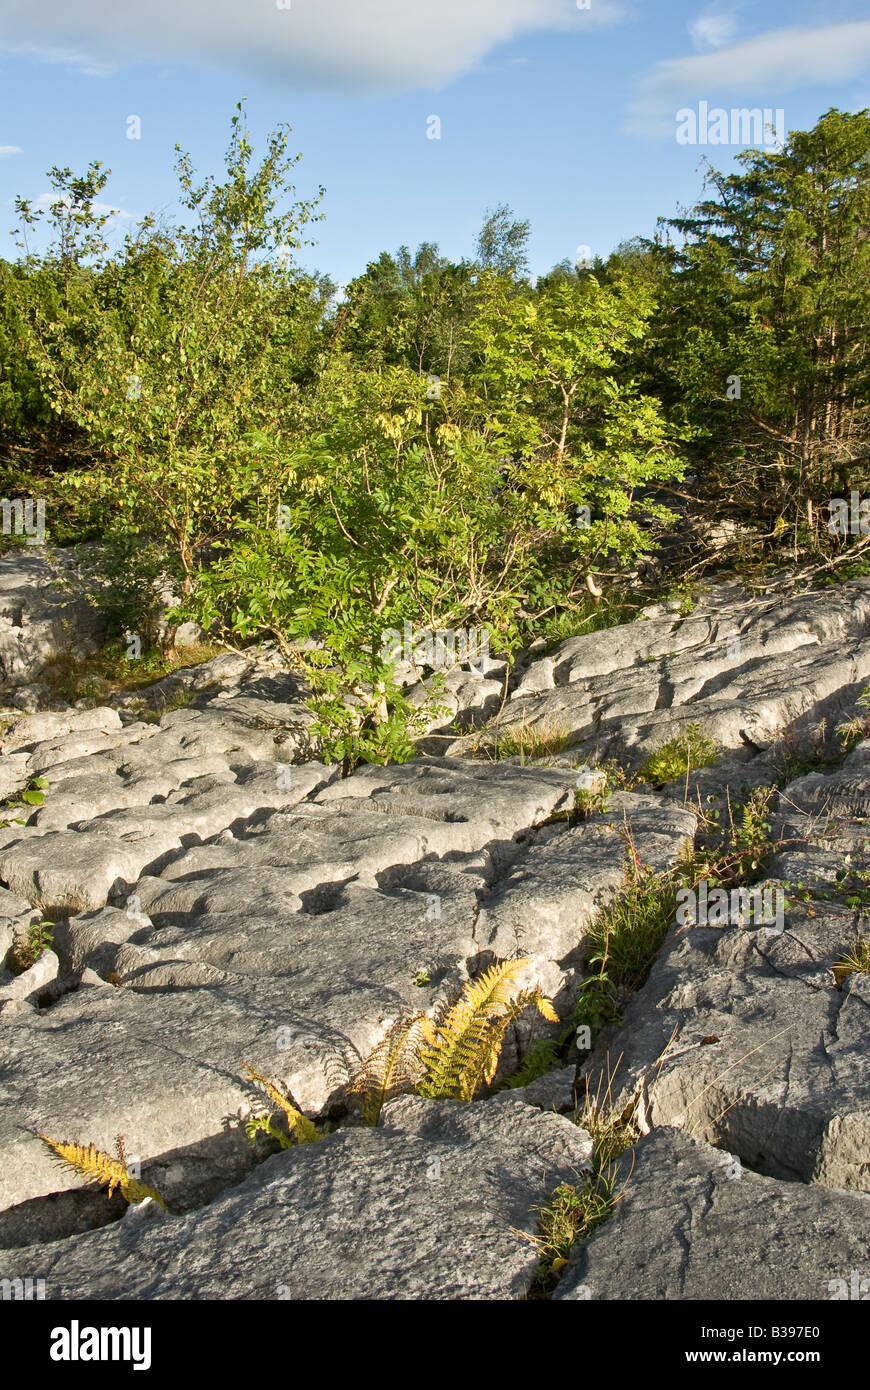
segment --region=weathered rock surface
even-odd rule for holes
[[[561,1116],[539,1112],[516,1098],[498,1097],[473,1106],[408,1098],[391,1104],[379,1128],[345,1130],[271,1158],[241,1184],[199,1212],[178,1216],[132,1209],[123,1220],[101,1230],[17,1252],[0,1251],[0,1278],[15,1278],[24,1257],[29,1277],[46,1279],[46,1299],[200,1299],[219,1298],[324,1300],[419,1299],[432,1300],[522,1298],[533,1280],[537,1259],[532,1242],[539,1206],[559,1182],[573,1180],[588,1163],[592,1147],[588,1135]]]
[[[16,719],[1,737],[0,794],[15,796],[35,777],[47,779],[43,806],[15,809],[28,823],[0,829],[0,945],[4,953],[42,911],[54,921],[52,946],[31,978],[0,976],[3,1105],[0,1109],[0,1248],[28,1246],[28,1275],[48,1278],[52,1298],[77,1285],[95,1296],[223,1297],[378,1297],[522,1297],[530,1285],[536,1252],[521,1237],[482,1239],[485,1229],[534,1231],[533,1203],[588,1159],[588,1141],[559,1114],[573,1107],[574,1066],[469,1107],[399,1102],[375,1132],[347,1125],[344,1091],[349,1075],[403,1013],[434,1010],[497,957],[529,957],[528,977],[553,996],[564,1019],[577,996],[588,924],[623,885],[629,847],[657,872],[668,868],[695,834],[699,812],[682,803],[687,784],[610,796],[606,810],[576,818],[575,792],[594,789],[596,759],[616,753],[630,769],[658,742],[697,722],[726,752],[689,778],[690,800],[772,783],[778,739],[860,710],[855,701],[870,674],[870,580],[775,603],[726,585],[704,596],[688,618],[661,604],[630,626],[571,640],[522,662],[495,730],[528,726],[568,737],[558,754],[496,762],[464,756],[478,739],[444,739],[440,723],[420,748],[452,746],[452,756],[423,756],[401,767],[364,766],[349,778],[311,758],[304,686],[269,651],[225,654],[104,709],[51,711]],[[768,867],[772,887],[808,882],[832,899],[805,902],[791,889],[782,932],[759,926],[675,926],[609,1046],[619,1104],[639,1095],[643,1153],[670,1142],[690,1204],[713,1160],[737,1154],[758,1196],[754,1239],[777,1244],[787,1191],[811,1203],[842,1202],[847,1233],[870,1188],[870,1090],[867,973],[835,978],[832,967],[869,927],[866,911],[843,900],[840,870],[867,867],[870,741],[833,774],[809,773],[783,790],[773,828],[784,846]],[[95,1232],[121,1210],[59,1171],[36,1131],[112,1150],[117,1133],[177,1215],[152,1221],[145,1210]],[[242,1077],[241,1058],[282,1086],[306,1113],[342,1126],[318,1144],[267,1160],[247,1142],[243,1123],[262,1098]],[[454,672],[448,678],[454,729],[487,718],[503,704],[503,672]],[[498,1076],[514,1067],[534,1037],[556,1030],[531,1011],[510,1031]],[[676,1207],[649,1186],[649,1210],[662,1209],[661,1251],[674,1236]],[[780,1298],[827,1296],[799,1293],[786,1241]],[[438,1156],[450,1186],[428,1180],[419,1153]],[[634,1297],[672,1277],[651,1264]],[[593,1239],[598,1256],[620,1221],[619,1210]],[[609,1063],[600,1049],[583,1066],[593,1083]],[[148,722],[180,694],[192,703]],[[713,1159],[686,1136],[720,1146]],[[318,1247],[319,1213],[332,1243]]]
[[[751,597],[739,584],[720,585],[703,592],[690,615],[667,612],[614,629],[573,638],[525,668],[505,708],[489,729],[492,735],[520,729],[563,735],[571,746],[583,742],[585,751],[617,753],[635,766],[656,744],[684,732],[688,724],[701,720],[706,736],[746,761],[769,747],[781,730],[809,712],[831,719],[870,676],[870,579],[859,579],[838,588],[782,599]],[[444,748],[450,754],[470,745],[468,740]]]
[[[778,1182],[746,1170],[730,1154],[661,1127],[642,1140],[616,1165],[615,1186],[620,1195],[611,1216],[574,1255],[553,1296],[557,1300],[647,1300],[782,1301],[866,1297],[869,1290],[868,1235],[870,1228],[870,1196],[829,1191],[816,1186]],[[858,1276],[859,1293],[850,1293]]]
[[[97,648],[103,625],[100,614],[83,599],[71,598],[62,587],[66,572],[76,563],[72,552],[57,551],[40,545],[11,549],[0,556],[0,685],[25,686],[55,657],[61,654],[83,655]]]
[[[858,939],[870,935],[868,913],[841,902],[797,899],[797,882],[831,889],[848,853],[854,868],[866,868],[869,856],[859,857],[860,846],[870,845],[870,823],[832,824],[824,816],[799,827],[802,850],[784,850],[773,862],[769,888],[784,895],[781,925],[675,925],[643,989],[629,1002],[622,1031],[610,1042],[610,1057],[622,1056],[615,1089],[621,1098],[642,1086],[647,1124],[674,1125],[733,1152],[758,1171],[787,1179],[870,1192],[870,976],[855,972],[838,981],[833,968]],[[870,789],[866,776],[868,744],[861,744],[834,775],[805,777],[782,790],[782,806],[854,806]],[[796,810],[780,817],[779,828],[793,829]],[[596,1086],[601,1064],[595,1059],[588,1064]]]

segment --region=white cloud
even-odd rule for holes
[[[699,49],[717,49],[730,42],[736,35],[738,28],[737,16],[715,3],[706,7],[688,26],[694,46]]]
[[[76,65],[95,75],[126,63],[148,59],[221,63],[283,80],[297,88],[372,91],[438,87],[473,68],[495,46],[536,30],[564,30],[577,33],[618,20],[625,13],[620,0],[595,0],[590,10],[578,11],[575,0],[291,0],[286,9],[273,0],[156,0],[124,5],[113,0],[40,0],[40,5],[23,5],[20,0],[0,0],[0,47]]]
[[[782,93],[818,83],[856,78],[870,68],[870,21],[859,21],[815,28],[793,27],[768,32],[729,47],[688,57],[663,61],[639,84],[624,127],[628,132],[651,138],[674,138],[676,110],[700,99],[711,100],[749,94],[753,105],[775,107],[782,104]]]
[[[0,145],[0,158],[22,153],[22,148],[15,145]]]

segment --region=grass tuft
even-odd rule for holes
[[[661,786],[685,776],[690,770],[713,764],[718,756],[716,745],[704,735],[698,723],[689,724],[683,733],[672,738],[654,749],[638,771],[638,779],[649,782],[656,786]]]

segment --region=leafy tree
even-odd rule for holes
[[[528,274],[528,257],[527,250],[530,233],[530,222],[516,219],[510,207],[502,203],[492,211],[488,210],[476,241],[477,259],[481,269],[493,271],[509,279],[520,280]]]
[[[600,285],[594,276],[557,279],[524,296],[505,293],[503,283],[493,280],[487,306],[478,323],[477,342],[482,362],[479,386],[491,413],[485,427],[506,453],[505,486],[521,492],[524,500],[548,509],[546,519],[536,516],[536,524],[587,570],[611,557],[626,562],[643,552],[650,538],[638,519],[666,521],[671,514],[655,502],[641,499],[644,489],[656,480],[680,475],[677,441],[653,397],[643,396],[623,374],[621,364],[642,337],[654,302],[642,284],[623,285],[619,291]],[[549,556],[552,574],[559,573],[554,554]],[[586,525],[573,525],[584,508]]]
[[[147,218],[113,257],[102,236],[105,217],[95,206],[108,175],[94,164],[82,180],[56,168],[51,175],[58,197],[48,212],[56,233],[52,248],[41,267],[28,260],[29,277],[13,282],[17,323],[52,408],[86,431],[101,461],[98,470],[70,481],[109,504],[114,536],[153,538],[166,543],[169,568],[189,594],[207,547],[230,532],[245,500],[272,487],[283,466],[288,429],[286,348],[288,316],[310,307],[311,287],[285,264],[316,204],[304,201],[283,209],[293,160],[286,155],[287,129],[283,126],[270,136],[262,162],[255,168],[240,103],[232,120],[225,182],[196,182],[189,156],[179,151],[177,166],[182,204],[192,224],[164,231]],[[43,213],[20,199],[17,205],[25,229],[35,226]],[[43,277],[55,277],[58,290],[50,303],[41,291]]]
[[[471,263],[455,264],[441,256],[435,243],[423,242],[412,257],[407,247],[400,247],[395,257],[385,252],[348,286],[348,301],[344,316],[346,324],[343,340],[347,349],[370,366],[406,366],[420,375],[433,375],[447,381],[467,368],[466,329],[473,316],[477,297]]]
[[[774,536],[790,528],[796,547],[819,527],[818,507],[833,493],[849,489],[870,456],[868,425],[870,278],[870,110],[852,114],[830,110],[810,132],[792,132],[781,152],[746,150],[737,156],[743,170],[727,176],[711,171],[707,179],[715,194],[684,216],[669,222],[686,236],[686,249],[676,257],[673,291],[665,307],[659,364],[679,409],[708,430],[706,478],[719,495],[731,496],[737,508],[771,521]],[[740,396],[727,399],[727,378],[739,377]]]

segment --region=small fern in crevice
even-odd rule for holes
[[[423,1026],[428,1044],[421,1053],[426,1075],[417,1087],[419,1094],[431,1098],[451,1098],[471,1100],[480,1087],[493,1081],[507,1028],[532,1004],[550,1022],[558,1023],[559,1019],[551,1002],[538,989],[518,988],[517,977],[530,962],[525,958],[495,964],[477,980],[467,983],[461,997],[442,1017]]]
[[[383,1105],[395,1096],[413,1091],[423,1078],[424,1070],[421,1055],[426,1039],[423,1021],[429,1022],[426,1014],[421,1011],[396,1021],[354,1075],[347,1088],[347,1094],[357,1098],[365,1123],[375,1126]]]
[[[281,1092],[275,1084],[264,1077],[241,1058],[239,1063],[245,1070],[247,1077],[262,1087],[277,1108],[285,1117],[289,1133],[285,1133],[276,1122],[276,1112],[253,1116],[246,1121],[245,1131],[252,1143],[260,1131],[277,1140],[283,1150],[292,1147],[295,1141],[298,1145],[314,1142],[323,1137],[312,1121],[299,1111]]]
[[[352,1078],[347,1093],[357,1097],[366,1122],[375,1125],[386,1099],[413,1091],[425,1098],[470,1101],[483,1086],[492,1082],[507,1029],[532,1004],[549,1022],[560,1022],[551,1002],[539,989],[519,987],[518,976],[530,962],[525,958],[506,961],[492,966],[476,980],[467,982],[457,1003],[442,1008],[433,1020],[421,1012],[399,1020]]]
[[[40,1133],[36,1136],[46,1143],[63,1166],[93,1182],[107,1185],[110,1199],[117,1187],[128,1204],[135,1205],[150,1198],[165,1210],[165,1202],[156,1191],[131,1175],[128,1170],[123,1135],[116,1138],[117,1158],[96,1148],[93,1143],[86,1147],[75,1142],[58,1141]]]

